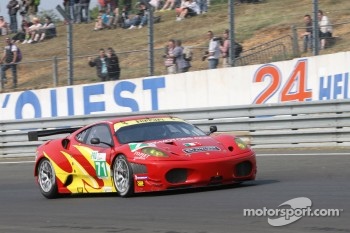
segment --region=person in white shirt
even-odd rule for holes
[[[55,24],[52,21],[51,17],[47,16],[45,18],[45,22],[35,35],[33,41],[34,42],[41,42],[45,39],[52,39],[50,38],[56,37],[57,33]]]
[[[177,16],[176,21],[180,21],[187,17],[191,17],[200,14],[200,10],[199,6],[195,0],[183,0],[180,7],[178,8],[176,8],[176,14]]]
[[[332,33],[333,31],[331,23],[326,15],[325,16],[322,10],[320,10],[319,9],[318,14],[319,30],[320,28],[319,34],[321,49],[325,49],[326,45],[327,39],[330,39],[332,37]]]
[[[34,17],[32,21],[34,23],[28,29],[26,36],[26,39],[21,43],[23,44],[28,43],[32,43],[34,40],[35,34],[39,33],[39,31],[42,27],[42,24],[41,24],[39,19],[35,17]]]
[[[214,33],[212,31],[208,31],[207,33],[209,40],[209,45],[207,53],[204,55],[202,60],[208,59],[209,70],[210,69],[216,69],[218,65],[220,56],[220,46],[219,39],[214,37]]]

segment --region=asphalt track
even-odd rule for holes
[[[345,233],[350,232],[350,153],[346,148],[344,151],[307,150],[290,150],[258,151],[258,176],[256,181],[237,186],[179,191],[138,195],[131,198],[121,198],[115,195],[72,196],[51,200],[45,199],[40,193],[33,179],[33,163],[11,163],[19,160],[0,160],[0,233],[64,233],[69,232],[100,233],[219,233],[242,232],[312,232],[326,232]],[[243,217],[243,209],[260,209],[264,208],[275,209],[284,202],[297,197],[306,197],[312,200],[312,209],[341,209],[341,215],[337,217],[303,217],[297,221],[285,226],[275,227],[268,224],[267,217]]]

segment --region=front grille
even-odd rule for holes
[[[147,169],[145,165],[134,163],[130,163],[134,174],[143,174],[147,173]]]
[[[235,169],[235,173],[234,171],[236,177],[241,177],[248,176],[252,171],[252,165],[249,161],[246,161],[242,162],[236,165]]]
[[[179,168],[180,169],[173,169],[167,172],[166,175],[166,180],[170,183],[174,184],[175,183],[182,183],[186,181],[187,179],[188,174],[187,173],[187,169],[183,169]]]

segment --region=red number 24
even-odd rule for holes
[[[310,100],[312,97],[312,90],[308,89],[307,88],[306,72],[307,64],[307,60],[300,60],[296,65],[293,71],[285,84],[282,88],[280,95],[280,102],[303,101]],[[269,84],[257,97],[254,102],[256,104],[263,104],[277,92],[280,86],[282,79],[279,69],[275,66],[271,65],[267,65],[260,68],[256,73],[254,77],[254,82],[263,82],[266,77],[271,77],[271,80]]]

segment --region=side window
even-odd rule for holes
[[[76,136],[76,140],[80,142],[85,143],[85,140],[87,135],[91,128],[87,129],[81,132]]]
[[[112,141],[112,136],[110,132],[109,127],[105,124],[101,124],[91,127],[91,128],[88,135],[86,140],[86,144],[91,144],[90,142],[92,138],[99,138],[100,141],[103,142],[110,144],[112,144],[113,140]],[[101,143],[97,146],[101,146],[104,147],[108,145]]]

